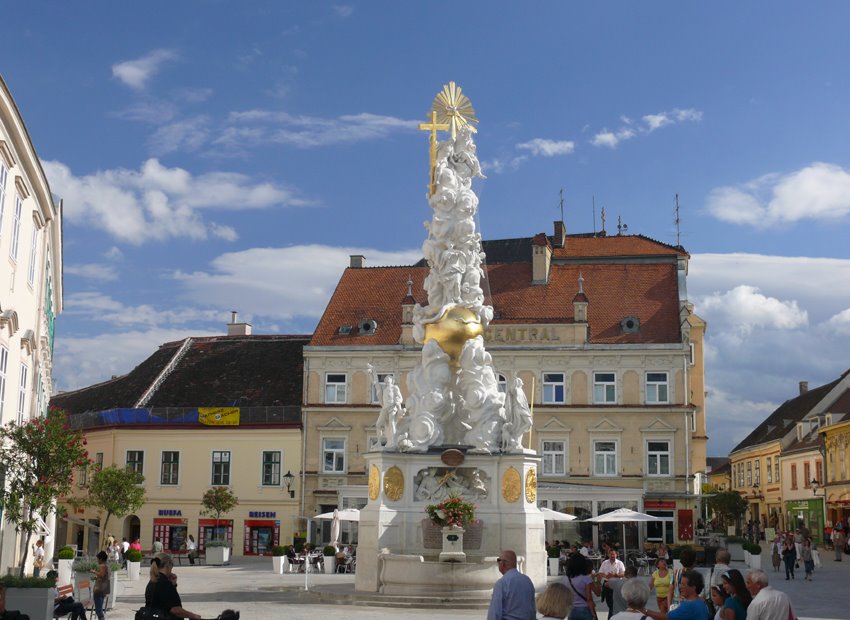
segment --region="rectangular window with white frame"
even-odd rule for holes
[[[378,393],[378,386],[373,382],[370,387],[371,393],[371,404],[381,404],[380,399]],[[395,380],[394,373],[377,373],[377,383],[382,387],[387,378],[387,377],[391,377]]]
[[[542,476],[561,476],[566,475],[566,442],[562,440],[541,440],[542,464]]]
[[[22,363],[20,370],[20,384],[17,414],[17,422],[19,425],[23,424],[26,418],[27,411],[28,391],[28,369],[27,365]]]
[[[16,194],[15,209],[13,219],[11,243],[10,244],[10,258],[15,262],[17,262],[20,237],[20,230],[23,204],[23,200],[19,194]]]
[[[667,372],[646,372],[646,404],[665,404],[669,403],[669,377]]]
[[[322,473],[345,473],[345,456],[346,440],[343,438],[323,438],[322,443],[323,462],[322,469]]]
[[[761,481],[760,460],[756,460],[755,462],[754,479],[754,484],[759,485],[761,484]]]
[[[347,376],[343,373],[329,373],[326,375],[325,388],[325,403],[334,404],[342,404],[346,403],[347,383]]]
[[[593,440],[593,475],[598,476],[617,476],[617,442],[612,440]]]
[[[543,404],[557,404],[565,402],[565,373],[545,372],[543,374],[542,388]]]
[[[31,236],[31,243],[28,268],[28,283],[31,288],[34,284],[35,280],[36,266],[37,250],[38,246],[39,232],[38,228],[34,224]]]
[[[652,476],[671,476],[671,461],[670,440],[649,440],[646,445],[647,455],[647,475]]]
[[[161,485],[168,486],[176,486],[179,482],[179,471],[180,455],[179,451],[163,451],[161,454]]]
[[[753,482],[752,475],[752,462],[747,460],[746,467],[746,486],[752,486]]]
[[[0,420],[2,417],[5,400],[5,392],[8,364],[8,357],[9,353],[8,348],[4,345],[0,345]]]
[[[231,456],[230,451],[212,451],[212,467],[211,486],[230,486]]]
[[[3,161],[0,161],[0,235],[2,235],[2,230],[3,218],[5,210],[6,188],[8,181],[8,169]]]
[[[772,457],[767,457],[766,461],[766,465],[767,483],[769,484],[773,482],[772,461]]]
[[[130,469],[138,474],[143,475],[144,473],[144,451],[134,450],[128,450],[126,453],[126,467]]]
[[[262,486],[280,486],[281,476],[281,467],[282,455],[280,451],[263,451],[262,456]]]
[[[595,404],[614,404],[617,402],[616,387],[616,374],[612,372],[593,372],[594,381],[593,392]]]

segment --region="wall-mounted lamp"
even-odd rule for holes
[[[817,497],[818,495],[818,489],[820,485],[819,481],[816,479],[812,479],[811,483],[810,483],[812,490],[814,496]],[[826,493],[825,487],[821,496],[825,497]]]
[[[757,499],[764,502],[765,497],[763,493],[760,491],[758,483],[755,483],[752,488],[752,492],[751,499]]]
[[[294,476],[289,469],[283,477],[284,482],[291,499],[295,497],[295,492],[291,488],[294,480]]]

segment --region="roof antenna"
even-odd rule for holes
[[[675,195],[675,217],[674,221],[676,228],[676,245],[679,246],[681,245],[680,241],[680,237],[681,233],[680,228],[681,221],[680,216],[680,212],[678,192]]]
[[[592,200],[593,220],[593,232],[594,238],[596,235],[596,219],[595,200],[595,196],[592,196]]]
[[[605,236],[606,232],[606,214],[604,206],[603,206],[601,210],[601,231],[603,236]]]
[[[564,205],[563,186],[560,190],[560,208],[561,222],[565,221],[564,220]]]
[[[624,234],[628,231],[628,225],[624,223],[622,223],[622,219],[621,216],[618,216],[618,223],[617,227],[618,231],[618,236],[622,236]]]

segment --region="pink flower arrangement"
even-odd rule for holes
[[[475,507],[471,502],[465,501],[462,497],[452,496],[436,504],[427,505],[425,510],[432,522],[441,527],[451,526],[458,527],[463,527],[473,521],[475,517]]]

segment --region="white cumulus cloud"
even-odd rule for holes
[[[615,149],[622,142],[636,137],[640,135],[647,135],[663,127],[686,122],[698,122],[702,120],[703,112],[693,109],[676,109],[642,116],[640,122],[635,122],[627,116],[621,116],[622,126],[615,130],[604,129],[596,133],[590,141],[593,146]]]
[[[574,152],[576,144],[572,141],[559,141],[548,139],[536,138],[527,142],[517,144],[516,148],[520,150],[526,150],[530,152],[535,156],[551,157],[570,154]]]
[[[816,162],[799,170],[786,174],[771,173],[736,186],[724,186],[712,190],[707,198],[706,209],[716,218],[728,222],[764,228],[794,223],[803,220],[835,220],[850,216],[850,171],[833,164]]]
[[[183,237],[205,239],[211,236],[232,240],[237,234],[232,228],[207,222],[201,211],[208,209],[230,210],[257,209],[284,206],[303,206],[307,204],[294,190],[268,182],[254,180],[243,174],[217,171],[196,176],[181,168],[167,168],[156,159],[149,159],[137,170],[118,168],[76,177],[69,167],[61,162],[45,161],[44,167],[52,189],[65,200],[67,220],[73,225],[96,227],[123,241],[138,245],[149,241]]]
[[[785,301],[763,295],[757,287],[746,285],[738,285],[731,290],[706,296],[699,300],[700,312],[708,317],[715,317],[744,335],[749,334],[755,328],[794,329],[808,325],[808,313],[800,308],[796,300]]]
[[[137,59],[124,61],[113,64],[112,69],[112,75],[134,90],[143,90],[151,77],[157,73],[163,63],[177,58],[176,52],[168,49],[156,49]]]

